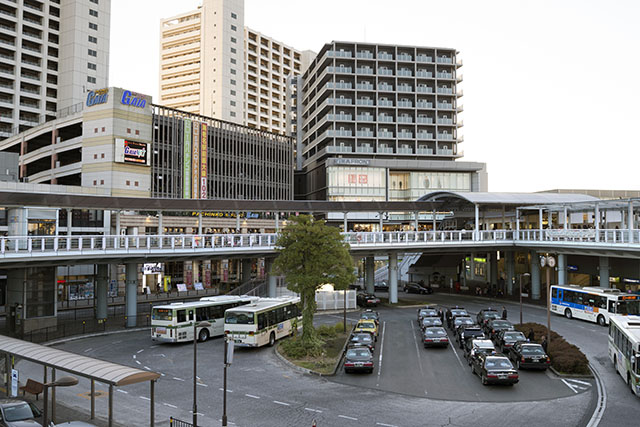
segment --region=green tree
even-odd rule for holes
[[[302,345],[310,354],[319,349],[323,343],[317,335],[313,325],[313,318],[316,307],[315,296],[316,290],[324,284],[331,283],[335,289],[347,289],[349,284],[353,283],[356,279],[354,272],[353,260],[349,252],[350,245],[345,242],[338,228],[327,226],[323,220],[317,221],[310,215],[301,215],[296,217],[290,217],[277,238],[276,247],[279,254],[275,261],[274,266],[278,273],[285,275],[288,289],[300,294],[303,317]]]

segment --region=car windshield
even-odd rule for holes
[[[357,334],[353,336],[352,341],[363,342],[367,342],[371,341],[371,336],[368,334]]]
[[[441,322],[439,318],[429,317],[423,319],[423,324],[429,325],[432,324],[441,324]]]
[[[225,323],[232,324],[254,324],[254,313],[237,312],[231,311],[225,311]]]
[[[437,311],[435,310],[430,309],[425,311],[427,317],[428,316],[434,317],[438,315]]]
[[[31,409],[28,404],[24,403],[22,404],[14,405],[6,407],[3,409],[5,421],[11,422],[18,421],[33,419],[34,417]]]
[[[474,323],[472,319],[471,318],[463,317],[461,318],[457,318],[455,319],[455,323],[458,325],[470,325]]]
[[[507,321],[494,321],[492,324],[493,328],[507,328],[513,326]]]
[[[518,340],[524,340],[526,339],[523,333],[514,331],[513,332],[509,331],[511,332],[506,332],[504,333],[504,337],[505,339]]]
[[[522,346],[522,352],[523,354],[534,355],[541,355],[545,354],[543,349],[542,346],[538,345],[525,345],[527,346]]]
[[[490,311],[488,312],[484,312],[483,316],[487,319],[498,319],[501,317],[499,313],[494,311]]]
[[[371,329],[375,328],[375,324],[371,322],[360,322],[358,326],[360,328],[364,328]]]
[[[374,320],[378,317],[373,313],[363,313],[362,315],[361,313],[361,318],[364,319],[370,320]]]
[[[463,309],[453,309],[451,310],[452,316],[468,316],[468,313]]]
[[[512,369],[513,368],[511,362],[506,358],[498,358],[492,357],[486,359],[485,366],[486,369],[489,370]]]
[[[426,330],[426,335],[433,336],[445,336],[446,334],[445,330],[441,328],[430,328]]]
[[[349,349],[347,352],[346,356],[349,357],[370,357],[370,353],[369,350],[365,349]]]
[[[422,309],[419,311],[419,315],[423,316],[427,314],[428,312],[428,310]]]

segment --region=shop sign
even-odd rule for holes
[[[578,271],[578,266],[576,265],[567,265],[567,271],[571,271],[570,272],[574,271]]]
[[[630,278],[625,277],[624,279],[623,277],[623,282],[625,283],[636,284],[640,284],[640,279]]]
[[[187,287],[186,284],[182,283],[180,283],[176,285],[178,292],[185,292],[187,291]]]
[[[203,123],[201,125],[201,130],[200,167],[200,199],[207,199],[207,161],[207,124]]]
[[[187,199],[191,199],[191,134],[192,136],[191,127],[191,120],[186,119],[184,120],[183,147],[183,198]]]
[[[148,164],[147,157],[148,151],[148,147],[147,143],[124,140],[124,162],[127,163],[141,164],[146,165]]]
[[[108,94],[109,88],[104,88],[106,89],[101,89],[89,92],[87,96],[86,102],[86,106],[89,107],[96,105],[103,104],[108,101]]]
[[[195,217],[199,216],[200,214],[204,217],[227,218],[236,218],[236,212],[198,212],[194,211],[190,214]],[[253,219],[259,219],[259,213],[248,212],[240,212],[240,218]]]
[[[155,274],[162,273],[163,269],[163,264],[161,263],[144,263],[143,266],[143,274]]]
[[[362,166],[366,166],[370,165],[370,160],[364,159],[356,159],[340,158],[336,158],[338,159],[334,159],[334,164],[337,165],[351,165]]]
[[[199,178],[200,166],[200,127],[201,123],[192,123],[193,130],[192,145],[192,189],[192,199],[198,199],[200,194],[199,189],[200,182]]]
[[[132,91],[125,90],[122,95],[121,102],[124,105],[128,105],[133,107],[142,108],[146,107],[146,100],[144,99],[144,95],[130,92]]]

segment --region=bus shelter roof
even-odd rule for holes
[[[121,386],[147,381],[154,381],[160,377],[159,373],[142,370],[65,351],[5,336],[0,336],[0,352],[16,356],[29,361],[91,379],[110,385]]]

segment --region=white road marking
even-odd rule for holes
[[[358,419],[353,417],[342,415],[338,415],[338,417],[350,420],[357,421]]]
[[[305,407],[304,409],[308,411],[319,413],[323,413],[321,412],[323,411],[319,410]]]
[[[587,425],[587,427],[597,427],[599,424],[603,416],[606,409],[607,396],[605,387],[603,387],[600,376],[594,368],[590,367],[589,368],[595,376],[595,382],[598,394],[596,408],[594,411],[592,416]]]
[[[118,344],[122,342],[121,340],[117,341],[112,342],[112,344]]]
[[[383,321],[383,325],[381,341],[380,347],[379,358],[379,367],[377,377],[377,382],[376,387],[379,386],[381,371],[382,367],[383,351],[384,340],[386,325],[386,321]]]
[[[277,401],[274,400],[273,403],[286,406],[290,406],[290,404],[288,403]]]
[[[579,392],[573,387],[577,387],[568,382],[564,379],[562,379],[560,380],[575,393],[577,394]]]
[[[180,381],[184,382],[186,380],[177,377],[173,377],[174,380]]]
[[[140,349],[139,352],[138,350],[136,354],[138,354],[144,351],[144,349]]]
[[[377,425],[388,427],[397,427],[397,426],[389,424],[382,423],[378,422],[376,422],[376,426]]]
[[[144,366],[144,370],[145,369],[149,371],[151,371],[151,370],[148,366]]]
[[[166,374],[162,373],[159,374],[162,376],[166,376]]]
[[[136,359],[136,355],[133,355],[133,359]]]
[[[227,392],[232,393],[233,393],[233,391],[228,389],[227,388]],[[224,388],[219,388],[219,391],[224,391]]]
[[[208,387],[208,385],[203,383],[197,383],[198,386]]]
[[[86,353],[92,350],[92,348],[89,348],[83,351]]]
[[[121,393],[128,394],[128,392],[124,390],[118,389],[115,390]]]
[[[149,348],[152,349],[157,347],[157,345],[153,345]]]
[[[245,396],[255,399],[260,399],[260,397],[258,396],[253,395],[249,394],[245,394]]]
[[[140,396],[138,397],[144,400],[150,401],[151,399],[144,396]]]
[[[451,341],[449,347],[451,348],[453,352],[461,366],[464,368],[464,366],[460,358],[457,353],[456,349],[455,348],[455,341],[452,342]]]
[[[136,363],[139,365],[141,365],[141,362],[137,360],[136,359]]]
[[[592,384],[588,382],[575,379],[567,379],[567,381],[569,381],[573,383],[576,383],[588,386],[591,386]]]
[[[421,374],[421,375],[424,379],[424,374],[422,366],[420,352],[416,336],[415,326],[414,325],[413,320],[409,320],[412,330],[412,334],[414,338],[415,345],[417,354],[419,367]]]
[[[177,409],[177,406],[167,403],[163,403],[163,405],[170,407],[174,409]]]

